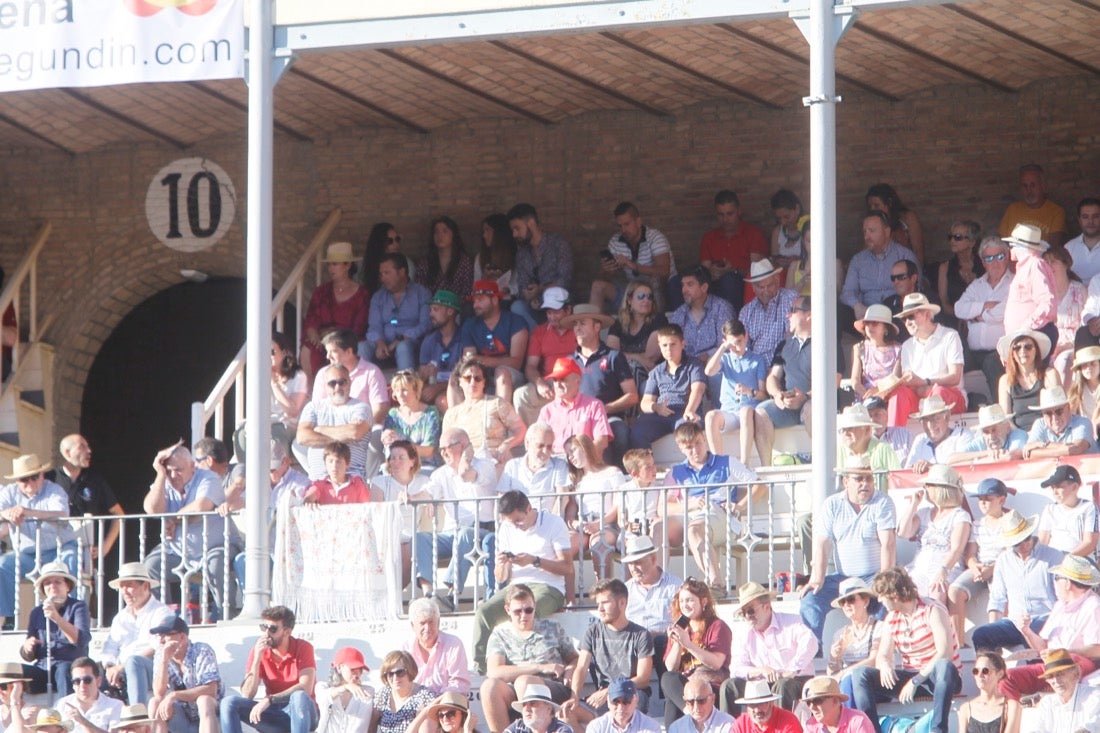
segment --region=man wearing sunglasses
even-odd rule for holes
[[[74,692],[60,699],[57,704],[57,708],[65,719],[73,720],[75,732],[82,733],[98,733],[109,729],[110,725],[120,720],[124,705],[122,701],[100,693],[100,687],[102,680],[100,666],[87,656],[75,659],[70,669],[70,682]]]
[[[325,446],[334,441],[344,442],[349,448],[351,456],[347,472],[362,478],[368,477],[367,466],[372,418],[369,405],[350,396],[351,382],[348,370],[342,365],[331,365],[319,373],[318,380],[326,389],[326,396],[320,400],[314,400],[306,404],[302,411],[296,435],[298,443],[308,448],[304,467],[310,479],[314,481],[325,478],[326,472],[324,453]]]
[[[718,709],[715,704],[715,695],[709,682],[699,676],[694,676],[684,685],[684,705],[685,715],[674,722],[667,733],[729,733],[735,722],[735,717]]]
[[[1006,333],[1004,321],[1005,305],[1013,276],[1009,268],[1010,264],[1007,243],[996,237],[987,237],[981,241],[978,252],[986,272],[968,286],[954,306],[956,316],[960,322],[966,324],[966,341],[964,345],[964,361],[966,369],[980,368],[985,375],[991,397],[996,397],[999,379],[1005,370],[997,350],[997,343]]]
[[[315,729],[319,721],[319,710],[313,695],[316,673],[314,648],[309,642],[292,636],[295,620],[294,612],[284,606],[274,606],[262,611],[260,628],[261,634],[249,655],[246,675],[240,687],[240,694],[232,694],[222,698],[220,706],[221,733],[242,733],[242,722],[268,730],[288,731],[292,733],[307,733]],[[262,681],[267,696],[257,700],[256,695]]]

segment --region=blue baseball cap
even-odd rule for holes
[[[614,680],[609,684],[607,701],[624,700],[633,700],[637,694],[637,688],[635,684],[631,679],[625,677],[621,677]]]
[[[982,480],[973,492],[968,492],[973,496],[979,497],[1016,495],[1017,491],[1009,487],[1002,481],[994,477],[989,477]]]

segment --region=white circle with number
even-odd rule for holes
[[[147,219],[153,233],[160,242],[177,251],[194,252],[206,249],[217,243],[227,232],[235,217],[236,192],[229,175],[210,159],[195,157],[175,160],[156,173],[148,188],[145,205]]]

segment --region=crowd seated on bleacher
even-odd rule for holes
[[[110,488],[90,469],[90,449],[65,438],[59,487],[36,455],[21,456],[0,495],[0,514],[18,549],[0,558],[0,615],[14,618],[18,580],[37,567],[36,588],[48,603],[32,609],[19,686],[85,693],[91,684],[146,710],[156,729],[233,732],[248,722],[301,730],[354,730],[353,719],[385,732],[470,730],[475,723],[459,698],[482,673],[482,704],[490,731],[649,730],[648,702],[661,690],[666,730],[781,730],[792,725],[785,712],[804,702],[804,729],[879,730],[876,701],[932,693],[931,730],[946,731],[970,605],[988,588],[988,622],[973,629],[979,696],[963,706],[961,728],[984,731],[1001,704],[1001,730],[1016,733],[1019,698],[1042,692],[1041,716],[1087,728],[1097,707],[1086,679],[1100,661],[1100,572],[1094,565],[1100,526],[1096,504],[1083,490],[1095,479],[1066,463],[1041,482],[1052,499],[1037,517],[1019,514],[1006,481],[981,482],[972,519],[955,465],[1096,453],[1100,407],[1100,200],[1083,199],[1077,209],[1081,235],[1069,242],[1064,212],[1047,198],[1040,168],[1020,170],[1022,200],[1009,207],[994,238],[965,218],[948,227],[949,259],[926,262],[926,231],[889,185],[871,187],[860,231],[864,247],[845,267],[836,305],[850,355],[852,390],[838,419],[838,489],[811,515],[788,508],[790,553],[807,562],[800,618],[772,609],[773,581],[739,577],[732,557],[755,532],[753,514],[775,491],[748,466],[776,464],[780,434],[828,428],[810,425],[812,317],[810,309],[809,223],[793,193],[776,194],[773,240],[743,218],[737,194],[723,190],[713,200],[717,222],[686,267],[676,268],[667,239],[624,201],[588,303],[574,301],[573,248],[562,234],[546,230],[530,203],[486,218],[476,260],[453,219],[438,217],[415,268],[391,224],[376,225],[356,280],[354,246],[333,242],[324,256],[330,278],[314,292],[300,337],[302,364],[295,362],[293,340],[276,333],[271,362],[273,439],[269,524],[289,505],[397,502],[400,511],[401,589],[410,588],[410,638],[385,656],[381,690],[362,684],[363,653],[346,648],[317,698],[314,649],[292,635],[296,617],[288,608],[269,609],[244,682],[214,677],[218,666],[162,603],[175,597],[187,609],[198,590],[201,621],[234,614],[245,569],[240,532],[230,516],[244,507],[243,470],[218,440],[158,452],[144,509],[159,518],[160,543],[111,581],[123,602],[97,664],[80,666],[88,646],[78,610],[89,567],[119,536],[114,522],[101,537],[75,533],[61,518],[121,514]],[[587,595],[600,615],[576,650],[551,617]],[[439,631],[439,615],[462,607],[474,595],[474,639],[461,641]],[[681,581],[659,563],[682,544],[702,576]],[[925,488],[894,493],[889,476],[904,464]],[[731,631],[714,606],[736,587],[738,624]],[[823,640],[829,609],[842,609],[848,626]],[[919,547],[907,569],[898,567],[898,536]],[[833,679],[814,678],[818,648]],[[119,723],[120,709],[94,722],[102,730]],[[75,706],[61,706],[60,716],[83,726]],[[684,456],[656,464],[661,445]],[[1010,652],[1008,669],[987,649]],[[92,671],[70,679],[64,665]],[[387,388],[382,367],[399,369]],[[472,666],[458,654],[470,642]]]

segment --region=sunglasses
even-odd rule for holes
[[[1030,342],[1022,342],[1011,345],[1014,352],[1019,351],[1031,351],[1035,350],[1035,345]]]
[[[704,696],[706,697],[694,698],[685,698],[684,701],[685,706],[690,705],[694,706],[703,704],[709,701],[712,696]]]
[[[402,235],[397,235],[395,236],[387,236],[387,244],[400,244],[402,241]]]
[[[973,239],[970,235],[966,234],[962,234],[952,233],[947,236],[948,240],[957,241],[961,241]]]
[[[993,668],[985,667],[975,667],[971,669],[974,676],[983,676],[988,674],[992,674],[994,670]]]
[[[1006,257],[1005,253],[1002,252],[994,255],[985,255],[981,256],[982,261],[986,263],[991,263],[995,261],[1003,261]]]
[[[259,628],[262,633],[276,633],[280,629],[279,625],[275,624],[263,624],[259,624]]]
[[[1053,417],[1060,416],[1067,408],[1064,407],[1060,408],[1041,411],[1041,415],[1044,417]]]
[[[70,680],[72,685],[88,685],[93,683],[95,679],[93,676],[84,676],[80,677],[74,677]]]
[[[511,610],[512,615],[529,615],[534,614],[536,608],[532,607],[523,607],[517,608]]]
[[[467,382],[480,383],[485,381],[483,376],[478,375],[468,374],[462,376],[461,379]]]
[[[912,277],[911,275],[902,273],[904,274],[891,274],[890,279],[894,282],[901,281]]]
[[[442,719],[450,719],[458,716],[460,711],[453,709],[446,709],[440,710],[437,714],[437,718]]]
[[[634,698],[633,697],[629,698],[621,698],[610,701],[609,705],[624,706],[628,705],[633,702]]]
[[[329,380],[326,385],[330,388],[342,387],[349,384],[349,380],[345,379],[338,379],[334,380]]]
[[[407,670],[403,668],[399,668],[391,670],[385,674],[385,677],[390,678],[398,678],[403,677],[407,675]]]
[[[639,300],[655,300],[655,297],[653,293],[649,293],[637,292],[634,297]]]

